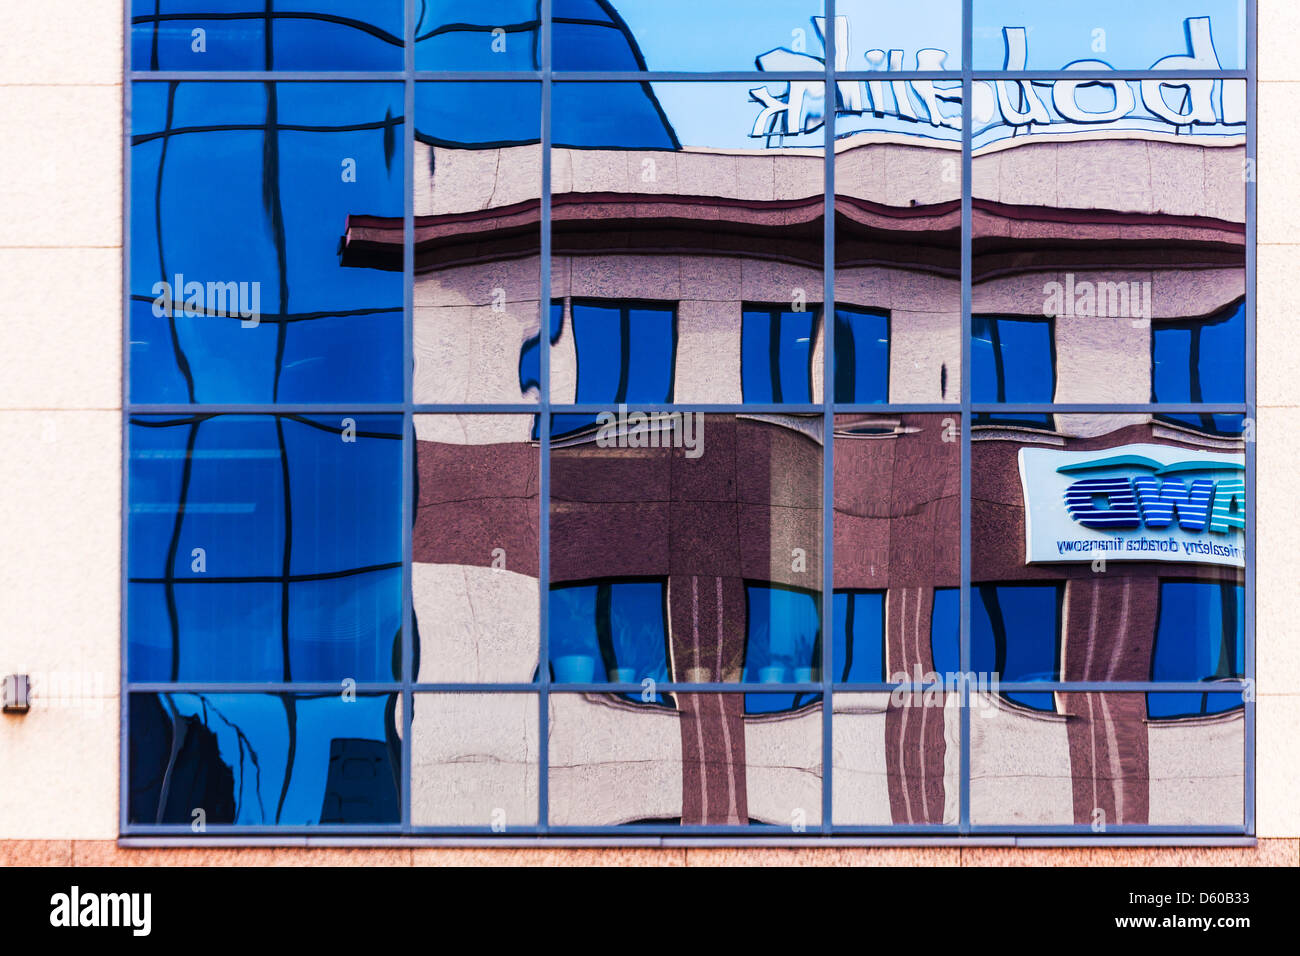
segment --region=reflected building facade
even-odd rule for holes
[[[835,20],[837,82],[687,79],[420,79],[413,85],[410,210],[349,205],[336,265],[343,276],[401,274],[411,257],[407,444],[410,633],[384,618],[370,676],[402,685],[359,729],[328,741],[329,764],[398,784],[380,797],[331,770],[318,823],[398,823],[404,773],[411,827],[435,829],[764,828],[949,832],[1194,827],[1240,832],[1246,803],[1246,679],[1247,203],[1242,80],[1215,77],[1171,83],[976,80],[964,115],[960,80],[882,79],[905,68],[894,52],[856,49],[851,16]],[[554,70],[665,70],[634,36],[638,4],[556,4]],[[416,43],[416,61],[489,70],[490,26],[449,19]],[[538,21],[523,18],[504,40],[513,70],[539,70]],[[794,48],[759,55],[759,70],[824,68],[824,61]],[[143,729],[138,778],[153,780],[169,748]],[[152,782],[133,822],[178,822]],[[790,2],[810,36],[825,37],[825,19]],[[172,706],[172,727],[202,721],[189,703]],[[241,773],[193,784],[238,791]],[[199,733],[193,746],[208,754],[227,752]],[[321,681],[355,673],[328,663]]]

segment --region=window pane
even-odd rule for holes
[[[760,585],[746,585],[747,638],[743,680],[747,682],[776,683],[809,683],[820,678],[820,594],[816,591],[804,591]]]
[[[835,402],[850,404],[883,403],[889,400],[890,342],[889,335],[889,317],[883,314],[837,308],[835,315]]]
[[[493,0],[489,3],[467,5],[460,0],[428,0],[419,7],[415,32],[415,67],[421,71],[504,71],[540,69],[540,6],[537,0]]]
[[[529,694],[420,694],[414,695],[411,734],[411,819],[414,826],[456,826],[490,828],[495,832],[512,827],[535,825],[538,821],[539,739],[539,709],[537,696]]]
[[[977,70],[1059,70],[1070,66],[1085,68],[1209,70],[1245,68],[1246,0],[1203,0],[1191,5],[1182,0],[1148,0],[1140,5],[1118,0],[1068,0],[1047,4],[1031,0],[974,0],[974,63]]]
[[[833,612],[836,623],[832,653],[835,664],[835,680],[844,683],[872,683],[885,681],[885,592],[859,591],[837,591],[833,598]]]
[[[1004,431],[975,431],[972,436],[972,651],[977,671],[1000,671],[1003,680],[1097,681],[1203,680],[1232,675],[1238,666],[1236,610],[1227,614],[1243,581],[1243,538],[1246,516],[1244,443],[1239,436],[1209,436],[1142,415],[1070,415],[1057,415],[1059,435],[1049,437]],[[1049,700],[1011,694],[1012,700],[1050,710]],[[1214,658],[1213,669],[1190,663]]]
[[[812,312],[794,312],[777,308],[746,307],[742,315],[741,370],[743,399],[747,403],[810,403],[821,399],[813,397],[814,379],[813,358],[819,323],[817,315]]]
[[[1239,403],[1245,400],[1245,305],[1243,300],[1226,310],[1203,319],[1187,319],[1153,325],[1153,401],[1173,403]]]
[[[418,415],[414,417],[416,443],[417,499],[413,533],[412,594],[416,628],[417,679],[422,682],[524,682],[534,680],[538,664],[539,632],[538,541],[539,450],[531,437],[534,417],[521,415]]]
[[[623,0],[614,5],[588,0],[555,0],[553,38],[556,70],[743,71],[761,69],[818,71],[824,69],[813,18],[823,16],[822,0],[775,0],[756,6],[743,0],[715,0],[703,5],[685,0]],[[788,48],[793,45],[808,52],[796,53]]]
[[[953,417],[933,414],[874,415],[856,414],[835,415],[834,494],[834,610],[832,675],[838,682],[921,681],[926,673],[958,669],[938,666],[945,641],[936,635],[948,632],[954,620],[945,592],[960,586],[960,442]]]
[[[1244,717],[1241,710],[1189,721],[1148,722],[1144,693],[1075,693],[1057,693],[1057,710],[1050,712],[1008,708],[995,698],[984,697],[971,719],[971,820],[976,825],[1033,826],[1072,825],[1220,826],[1239,829],[1243,824],[1244,762]]]
[[[262,0],[132,0],[131,54],[133,70],[329,70],[333,71],[364,70],[399,71],[403,65],[404,16],[402,0],[312,0],[295,4],[292,11],[273,10]]]
[[[428,82],[416,84],[416,121],[414,165],[415,261],[413,335],[413,397],[417,403],[530,403],[538,400],[541,389],[539,345],[542,300],[540,283],[542,159],[540,83],[454,83]],[[385,255],[399,263],[402,253],[402,221],[386,223]],[[558,336],[558,317],[552,316],[552,337]]]
[[[933,690],[914,693],[835,693],[833,700],[833,823],[842,826],[914,826],[958,824],[960,816],[960,695]]]
[[[777,704],[745,703],[756,694],[674,694],[670,708],[632,701],[621,695],[554,693],[550,696],[549,785],[550,824],[557,826],[659,825],[734,826],[754,823],[789,829],[815,825],[820,821],[821,793],[822,716],[820,701],[811,702],[794,712]]]
[[[971,616],[971,668],[977,674],[1007,682],[1053,681],[1059,679],[1058,652],[1061,590],[1056,586],[997,587],[990,585],[980,585],[972,589]],[[1053,695],[1009,691],[1007,698],[1030,708],[1049,711],[1054,710]]]
[[[332,417],[202,416],[189,419],[135,418],[130,426],[130,484],[128,634],[131,679],[143,681],[388,680],[400,677],[401,573],[401,417],[356,415]]]
[[[140,693],[129,696],[129,821],[134,824],[192,824],[201,817],[205,825],[277,826],[354,825],[379,826],[400,824],[401,746],[397,728],[398,695],[358,695],[350,702],[340,695]]]
[[[374,254],[375,224],[402,218],[402,92],[400,84],[340,83],[138,83],[132,88],[131,319],[130,392],[133,403],[379,402],[401,400],[403,315],[401,260]]]
[[[820,584],[821,520],[821,441],[819,416],[737,416],[684,413],[648,421],[629,412],[627,419],[571,436],[551,451],[551,588],[647,580],[666,581],[669,680],[694,683],[741,680],[753,607],[746,610],[747,588],[765,585],[814,592]],[[790,641],[790,652],[812,637],[806,619],[781,617],[780,641]],[[591,655],[592,626],[574,626],[574,641],[584,644]],[[657,625],[656,612],[630,614],[629,623]],[[564,613],[585,621],[589,612],[579,608]],[[617,591],[611,591],[611,614],[618,611]],[[590,592],[581,600],[591,609],[594,599]],[[784,666],[809,666],[792,658]],[[592,673],[599,675],[600,661],[592,661]]]
[[[574,339],[573,326],[582,326],[582,306],[674,311],[674,330],[671,348],[659,322],[632,312],[628,392],[655,396],[644,401],[664,402],[665,356],[670,363],[671,402],[680,403],[739,404],[752,401],[748,364],[750,322],[742,316],[751,309],[791,314],[776,334],[776,375],[787,401],[820,394],[823,364],[815,314],[824,289],[824,134],[812,131],[773,136],[755,126],[759,108],[752,98],[753,83],[701,82],[611,83],[557,82],[553,85],[553,226],[552,295],[565,306],[565,319],[551,355],[551,395],[554,403],[574,402],[588,371],[590,350]],[[773,390],[770,361],[763,359],[764,392]],[[612,378],[615,350],[603,359]]]

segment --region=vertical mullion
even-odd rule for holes
[[[549,639],[549,537],[551,394],[550,390],[551,238],[551,126],[552,85],[551,34],[552,0],[539,0],[542,81],[541,94],[541,165],[539,311],[539,375],[540,379],[539,414],[539,631],[538,816],[537,823],[544,833],[549,829],[549,702],[550,686]]]
[[[833,826],[833,724],[832,653],[834,634],[833,608],[834,442],[834,410],[835,255],[834,234],[835,190],[835,131],[838,89],[835,83],[835,48],[836,0],[825,0],[824,181],[824,242],[823,263],[824,285],[822,316],[823,366],[822,583],[822,651],[821,672],[823,717],[822,736],[822,799],[821,830],[830,833]]]
[[[401,820],[404,832],[411,832],[411,778],[414,664],[413,563],[413,524],[415,516],[415,439],[412,408],[413,403],[414,181],[414,137],[415,115],[414,46],[415,0],[404,0],[404,113],[403,136],[404,175],[403,224],[403,287],[404,309],[402,445],[403,449],[402,500],[403,593],[401,691],[403,731],[402,735]]]
[[[1245,427],[1256,429],[1245,444],[1248,492],[1245,537],[1244,613],[1245,645],[1244,673],[1250,690],[1244,703],[1245,716],[1244,745],[1245,776],[1243,822],[1246,834],[1255,835],[1256,772],[1255,757],[1256,732],[1255,721],[1256,676],[1255,589],[1256,503],[1258,499],[1256,481],[1258,427],[1256,334],[1257,192],[1257,1],[1248,0],[1246,16],[1247,121],[1246,132],[1246,163],[1256,163],[1251,175],[1245,176],[1246,202],[1246,416]]]
[[[962,833],[970,832],[970,763],[971,759],[970,724],[970,672],[971,482],[972,370],[971,366],[972,272],[973,112],[972,108],[973,0],[962,0],[962,97],[961,212],[961,445],[960,635],[960,669],[961,673],[960,712],[959,826]]]
[[[127,544],[129,535],[130,457],[129,413],[130,403],[131,250],[131,142],[133,85],[130,60],[132,47],[131,5],[123,3],[123,86],[121,212],[121,240],[123,250],[121,300],[122,327],[120,336],[121,358],[120,470],[119,635],[119,833],[125,833],[129,825],[129,740],[128,581]]]

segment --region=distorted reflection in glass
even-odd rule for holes
[[[419,83],[416,88],[415,201],[414,363],[413,394],[417,403],[533,403],[539,398],[541,385],[537,346],[540,324],[541,179],[540,86],[534,83]],[[397,220],[384,251],[389,260],[401,263],[401,220]]]
[[[1146,0],[1138,5],[1127,0],[1061,0],[1047,5],[1036,0],[973,0],[974,67],[978,70],[1028,70],[1095,69],[1212,71],[1222,69],[1243,69],[1246,64],[1246,0]]]
[[[403,68],[404,0],[300,0],[292,10],[281,10],[265,0],[131,0],[131,58],[133,70],[203,70],[398,71]]]
[[[539,707],[536,695],[512,693],[418,693],[414,695],[411,734],[411,823],[416,826],[447,826],[474,827],[498,833],[513,827],[536,825],[538,819],[539,743]]]
[[[678,693],[674,709],[644,704],[621,695],[555,692],[550,695],[548,791],[550,822],[552,826],[726,826],[763,825],[785,829],[816,825],[821,819],[822,710],[819,698],[814,697],[797,710],[755,700],[769,695],[788,701],[789,696],[745,693]]]
[[[753,83],[658,82],[654,83],[560,82],[554,85],[553,217],[551,398],[556,403],[647,403],[820,402],[822,370],[819,304],[822,297],[824,177],[821,136],[810,117],[806,128],[773,138]]]
[[[136,417],[130,422],[128,636],[131,679],[139,681],[374,681],[400,678],[401,584],[401,416],[203,416],[183,418]]]
[[[887,692],[837,692],[833,699],[833,823],[839,826],[956,826],[960,817],[960,787],[958,773],[961,732],[960,696],[937,685],[924,689]]]
[[[821,420],[819,416],[624,412],[602,414],[596,423],[560,433],[551,454],[551,662],[555,681],[580,683],[628,678],[697,683],[749,680],[783,683],[818,680],[820,633],[817,618],[821,552]],[[778,595],[805,595],[799,607],[774,604]]]
[[[358,694],[351,701],[339,695],[175,693],[130,695],[129,709],[129,772],[128,814],[131,824],[237,825],[241,826],[396,825],[400,824],[401,758],[397,695]]]
[[[1242,81],[1182,80],[1167,85],[1164,94],[1183,105],[1169,116],[1138,105],[1129,110],[1096,103],[1097,98],[1123,106],[1141,101],[1136,80],[1075,86],[998,82],[1026,105],[1016,124],[998,121],[977,129],[973,171],[972,395],[975,403],[1242,403],[1245,399],[1245,344],[1246,240],[1244,86]],[[983,410],[979,422],[1052,428],[1051,416]],[[1072,123],[1033,117],[1044,101],[1062,108],[1068,101],[1097,111]]]
[[[847,404],[958,402],[961,396],[961,216],[960,101],[960,86],[934,81],[853,81],[840,83],[835,156],[835,402]]]
[[[1243,824],[1245,724],[1240,691],[1209,695],[1237,701],[1237,709],[1221,710],[1219,706],[1193,721],[1148,721],[1146,699],[1176,695],[1115,692],[1057,692],[1055,712],[1016,707],[983,692],[972,698],[970,810],[974,825],[1115,827],[1120,826],[1212,826],[1239,829]]]
[[[400,219],[402,207],[402,90],[399,84],[343,83],[137,83],[133,88],[130,288],[131,294],[130,395],[136,403],[222,402],[226,403],[399,401],[402,393],[403,320],[401,263],[375,256],[374,216]]]
[[[930,674],[955,672],[961,663],[946,652],[957,640],[956,609],[949,600],[960,583],[960,443],[954,418],[948,415],[847,413],[835,415],[834,514],[835,555],[831,669],[834,681],[845,683],[920,682]]]
[[[1247,510],[1244,443],[1239,418],[1233,434],[1208,434],[1202,429],[1148,414],[1057,414],[1054,434],[1008,425],[980,425],[972,434],[972,667],[1003,682],[1102,681],[1214,681],[1244,676],[1242,609]],[[1001,696],[1023,708],[1059,713],[1049,693],[1012,691]],[[1153,703],[1200,714],[1203,694],[1186,697],[1153,695]]]
[[[541,0],[497,0],[469,5],[460,0],[421,0],[416,9],[414,66],[420,71],[534,71],[541,69]]]
[[[824,69],[820,36],[823,3],[819,0],[770,0],[759,5],[745,0],[711,0],[707,5],[684,0],[555,0],[553,29],[554,69],[564,71],[737,71],[744,70],[819,71]]]
[[[538,666],[539,628],[538,544],[539,448],[532,436],[532,415],[414,415],[417,494],[412,543],[412,593],[416,630],[415,674],[419,682],[524,682],[532,680]]]

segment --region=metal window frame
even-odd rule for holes
[[[1257,421],[1256,310],[1257,198],[1255,176],[1246,176],[1246,396],[1243,404],[973,404],[970,378],[972,279],[972,83],[983,80],[1121,80],[1207,78],[1246,81],[1246,158],[1257,160],[1257,0],[1246,0],[1246,69],[1212,71],[994,71],[973,69],[973,0],[962,0],[962,70],[890,72],[891,80],[960,80],[962,88],[961,262],[962,376],[960,401],[945,403],[834,404],[834,322],[823,322],[823,402],[812,404],[636,405],[644,411],[821,414],[828,439],[837,413],[931,413],[961,416],[960,660],[961,723],[959,817],[957,824],[845,826],[833,824],[833,695],[837,692],[912,690],[926,685],[835,683],[831,669],[833,590],[834,442],[824,442],[821,605],[823,629],[821,680],[810,684],[664,683],[658,689],[681,692],[822,694],[822,801],[820,822],[802,836],[781,825],[705,826],[555,826],[548,823],[549,698],[551,694],[636,691],[640,684],[552,684],[548,663],[550,429],[552,413],[602,411],[604,407],[553,403],[550,391],[550,349],[539,343],[541,386],[535,403],[424,404],[413,401],[414,183],[415,88],[420,81],[534,82],[540,85],[542,146],[540,304],[551,301],[551,94],[554,81],[604,82],[821,80],[829,94],[841,79],[879,79],[881,74],[835,70],[835,29],[825,31],[824,72],[694,71],[552,71],[552,0],[541,0],[540,71],[423,71],[415,69],[415,0],[403,0],[405,41],[401,71],[152,71],[131,69],[131,2],[123,4],[122,247],[122,328],[120,550],[119,843],[125,846],[618,846],[688,847],[693,846],[1247,846],[1255,844],[1256,512],[1248,509],[1245,537],[1245,678],[1211,683],[1077,681],[1001,683],[1000,690],[1040,692],[1170,692],[1233,693],[1245,696],[1243,826],[1112,825],[1099,834],[1087,825],[1016,826],[975,824],[970,819],[970,736],[971,422],[975,413],[1191,413],[1243,415],[1249,426]],[[196,837],[188,825],[142,825],[129,822],[129,702],[132,693],[334,693],[337,684],[131,682],[128,667],[130,419],[135,415],[199,412],[213,414],[400,413],[403,423],[402,529],[403,584],[401,681],[357,684],[358,693],[398,693],[402,703],[401,821],[385,825],[252,826],[212,825]],[[403,400],[399,403],[246,404],[133,404],[130,397],[132,95],[134,82],[401,82],[404,99]],[[411,588],[415,414],[539,414],[539,680],[534,683],[421,683],[413,672],[413,611]],[[416,693],[534,694],[538,702],[538,823],[504,828],[416,825],[411,818],[411,731]],[[835,114],[823,123],[824,172],[823,311],[835,303]],[[1250,498],[1256,500],[1256,443],[1248,437],[1245,450]],[[824,16],[833,24],[837,0],[824,0]]]

